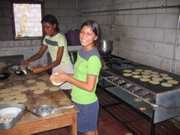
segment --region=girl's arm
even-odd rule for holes
[[[58,83],[59,82],[66,82],[66,81],[82,89],[89,91],[93,91],[94,89],[95,84],[97,76],[89,75],[87,75],[87,79],[86,82],[80,81],[74,78],[73,77],[72,75],[64,73],[58,73],[58,75],[51,75],[50,79],[52,79],[50,80]]]
[[[28,67],[29,62],[36,60],[42,57],[47,48],[47,46],[46,45],[42,45],[38,53],[37,53],[26,60],[25,59],[22,63],[22,66],[26,67],[27,65]]]
[[[63,55],[64,47],[59,47],[58,49],[57,56],[56,60],[48,65],[43,67],[34,68],[31,70],[35,73],[37,73],[48,70],[49,69],[54,68],[56,66],[60,64],[61,60]]]

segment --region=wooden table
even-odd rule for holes
[[[22,117],[14,127],[10,129],[4,130],[0,130],[0,135],[30,135],[32,134],[50,130],[68,126],[72,126],[71,127],[70,135],[77,135],[77,118],[76,118],[78,110],[76,107],[73,108],[59,111],[49,115],[45,117],[38,117],[30,113],[31,112],[24,111],[24,115]],[[28,73],[27,75],[19,76],[15,75],[11,75],[8,79],[1,81],[0,91],[4,89],[5,88],[11,88],[14,92],[13,87],[18,86],[22,86],[28,88],[32,87],[33,86],[37,86],[37,82],[45,82],[49,89],[45,90],[45,92],[41,94],[34,94],[34,90],[33,90],[28,89],[27,91],[20,92],[27,95],[26,96],[28,100],[24,103],[27,107],[28,109],[32,110],[35,106],[44,104],[48,105],[52,105],[56,108],[66,106],[72,105],[73,104],[69,98],[65,95],[63,91],[60,90],[56,91],[49,91],[50,87],[54,87],[50,81],[49,76],[45,73],[38,74],[36,75],[32,73]],[[27,80],[36,80],[36,82],[32,83],[27,83]],[[2,102],[4,98],[0,98],[1,103]],[[13,99],[12,102],[16,102],[16,99]],[[3,83],[4,85],[1,84]]]

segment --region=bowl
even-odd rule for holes
[[[22,116],[24,114],[25,106],[26,105],[20,104],[12,104],[4,103],[0,103],[0,118],[1,120],[0,125],[0,129],[4,130],[9,129],[15,126],[16,124]],[[3,120],[5,121],[2,121]]]
[[[97,46],[98,50],[101,55],[110,55],[112,53],[113,49],[113,41],[109,40],[103,40],[99,41]]]

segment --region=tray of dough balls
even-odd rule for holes
[[[8,129],[13,128],[22,116],[24,114],[25,106],[26,105],[20,104],[14,104],[0,103],[0,129],[4,130]]]

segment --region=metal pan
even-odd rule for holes
[[[20,70],[16,70],[15,72],[14,70],[14,74],[15,74],[19,76],[26,74],[24,72]]]
[[[0,80],[4,80],[8,78],[10,74],[8,73],[0,73]]]
[[[5,129],[9,129],[15,126],[16,124],[22,116],[24,113],[25,106],[22,104],[14,104],[0,103],[0,116],[1,120],[5,120],[9,119],[8,121],[4,121],[0,123],[0,129],[7,130]]]
[[[39,117],[44,117],[48,115],[56,112],[60,110],[73,108],[74,106],[74,105],[57,108],[52,107],[54,106],[48,105],[40,105],[36,107],[35,107],[32,112],[30,110],[30,112]]]

